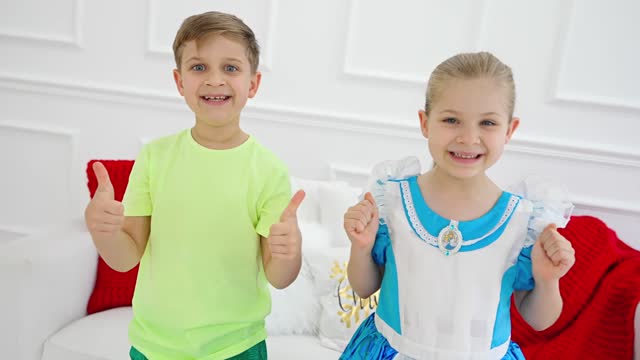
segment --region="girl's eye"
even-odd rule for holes
[[[234,72],[238,70],[239,69],[235,66],[231,65],[225,65],[224,68],[225,71],[230,72]]]
[[[192,67],[192,70],[200,72],[200,71],[204,71],[205,70],[205,66],[201,64],[197,64]]]
[[[483,120],[481,123],[481,125],[486,126],[493,126],[497,124],[494,121],[490,120]]]
[[[443,121],[448,124],[456,124],[458,122],[456,118],[445,118]]]

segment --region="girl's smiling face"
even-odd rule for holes
[[[424,136],[428,139],[430,153],[438,168],[454,178],[466,179],[481,175],[500,158],[507,143],[519,124],[519,119],[511,118],[508,103],[509,91],[497,81],[486,77],[468,79],[452,79],[448,80],[431,105],[430,113],[420,112],[421,129]]]

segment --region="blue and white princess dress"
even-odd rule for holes
[[[568,221],[573,206],[564,198],[566,194],[556,192],[543,184],[524,183],[520,196],[504,191],[491,210],[480,218],[470,221],[457,221],[443,218],[430,209],[424,200],[417,182],[421,166],[416,158],[407,158],[400,161],[386,162],[376,166],[367,190],[372,192],[379,208],[380,224],[372,254],[375,263],[385,267],[376,313],[365,320],[356,331],[340,359],[411,359],[452,360],[525,359],[519,347],[511,341],[510,298],[514,290],[531,290],[534,286],[531,263],[532,246],[543,229],[551,222],[563,228]]]

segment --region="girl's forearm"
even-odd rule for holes
[[[528,322],[531,327],[538,331],[546,329],[555,323],[559,317],[561,313],[563,305],[563,301],[560,293],[558,280],[553,282],[536,284],[535,288],[526,295],[521,301],[518,309],[523,318]]]
[[[372,259],[371,251],[364,251],[359,249],[355,249],[352,245],[348,268],[348,279],[351,286],[358,296],[362,298],[367,298],[380,288],[382,276],[381,272],[379,268]]]

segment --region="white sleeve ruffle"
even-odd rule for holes
[[[386,217],[385,207],[386,207],[384,196],[386,183],[390,180],[397,179],[402,179],[413,176],[419,175],[421,171],[421,166],[417,157],[412,156],[397,160],[388,160],[375,165],[364,189],[365,193],[370,191],[374,198],[379,212],[379,217],[384,224]]]
[[[527,238],[525,242],[525,247],[532,246],[546,226],[552,223],[556,224],[559,229],[565,227],[569,220],[574,206],[569,200],[569,195],[568,191],[565,187],[552,184],[548,181],[542,178],[536,177],[530,177],[515,186],[512,190],[513,193],[520,195],[531,202],[533,207],[528,226]]]

